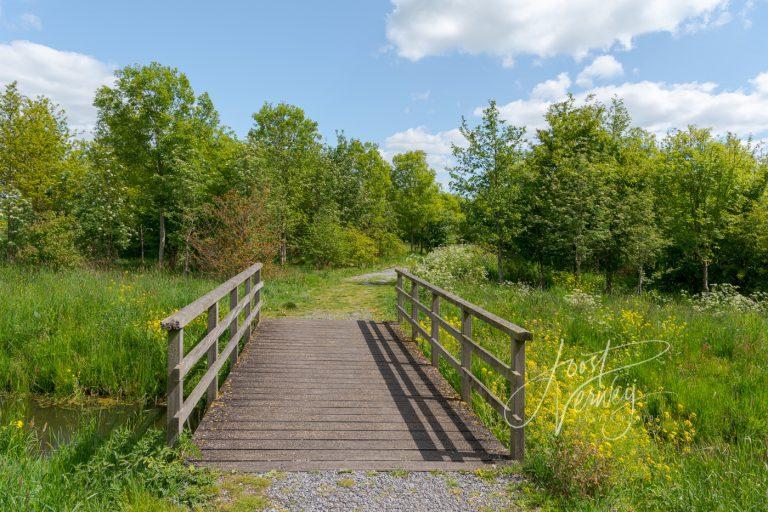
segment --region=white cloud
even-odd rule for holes
[[[452,144],[463,146],[466,142],[458,129],[454,129],[433,134],[428,132],[424,126],[420,126],[396,133],[386,138],[381,152],[384,157],[389,160],[396,154],[409,151],[422,150],[427,154],[427,160],[430,166],[438,172],[438,181],[447,184],[448,178],[445,169],[452,163]]]
[[[577,77],[576,82],[579,86],[587,88],[592,86],[595,79],[608,79],[623,75],[624,71],[622,64],[615,59],[612,55],[603,55],[594,59],[592,63],[585,67]]]
[[[634,38],[643,34],[658,32],[680,33],[727,21],[727,0],[546,0],[392,0],[394,7],[387,20],[387,37],[400,56],[413,60],[458,51],[474,54],[484,53],[499,56],[508,66],[516,55],[527,54],[543,57],[566,54],[582,59],[592,50],[606,50],[617,45],[626,48],[631,48]]]
[[[29,29],[42,30],[42,23],[41,19],[37,16],[31,13],[25,13],[20,16],[20,24],[21,28],[25,29]]]
[[[718,84],[710,82],[671,83],[644,81],[602,86],[589,89],[575,95],[576,101],[582,101],[591,93],[599,101],[607,102],[614,97],[623,99],[632,117],[634,124],[660,135],[674,128],[683,128],[690,124],[711,128],[718,133],[732,132],[741,136],[760,135],[768,132],[768,71],[750,80],[747,87],[734,90],[723,90]],[[534,87],[528,99],[515,100],[500,107],[501,115],[512,124],[528,127],[530,132],[545,125],[543,115],[552,102],[565,99],[568,89],[561,86],[569,82],[566,74],[560,74],[557,79],[544,82]]]
[[[10,82],[17,81],[21,92],[29,96],[45,95],[63,107],[73,128],[82,131],[90,131],[95,124],[96,114],[92,104],[96,88],[113,82],[113,67],[106,64],[90,56],[74,52],[63,51],[27,41],[14,41],[8,44],[0,44],[0,85],[4,86]]]
[[[422,92],[417,92],[411,93],[411,99],[414,101],[425,101],[429,99],[431,94],[431,90],[427,90]]]

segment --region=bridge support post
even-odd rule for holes
[[[461,382],[461,394],[462,398],[465,402],[470,403],[471,399],[472,382],[469,375],[472,370],[471,366],[472,360],[472,348],[470,342],[472,334],[472,315],[470,311],[463,307],[461,313],[462,317],[461,324],[461,332],[462,336],[461,343],[461,365],[462,369]]]
[[[417,338],[418,332],[415,324],[418,324],[419,320],[419,310],[415,302],[419,300],[419,291],[417,283],[414,281],[412,281],[411,289],[412,307],[411,317],[415,323],[411,325],[411,339],[416,342]]]
[[[525,437],[524,425],[525,419],[525,341],[519,340],[513,336],[511,343],[512,356],[511,365],[515,373],[515,380],[513,389],[514,397],[512,401],[512,424],[510,428],[510,454],[513,459],[522,461],[524,457]]]
[[[167,394],[167,441],[169,445],[173,445],[178,438],[182,430],[183,422],[178,416],[183,403],[183,376],[179,370],[178,366],[182,359],[184,353],[183,328],[169,330],[168,335],[168,371]]]
[[[403,294],[399,290],[404,290],[403,285],[403,276],[398,271],[397,276],[397,288],[399,288],[397,292],[397,306],[400,306],[397,309],[397,321],[400,325],[403,321],[403,316],[402,312],[400,308],[404,308],[404,299]]]
[[[231,290],[229,295],[230,299],[230,310],[235,309],[238,305],[238,286]],[[231,320],[230,327],[230,339],[234,339],[237,335],[239,320],[237,316]],[[239,346],[236,344],[230,355],[230,367],[234,366],[237,363],[238,359]]]
[[[207,327],[207,333],[211,332],[218,326],[219,306],[218,301],[208,308]],[[212,377],[212,379],[207,389],[206,400],[206,406],[209,406],[217,398],[218,390],[218,373]],[[219,343],[217,338],[207,351],[207,368],[209,369],[217,362],[219,351]]]
[[[261,290],[257,290],[252,301],[251,308],[256,308],[259,304],[261,300]],[[254,274],[252,278],[253,282],[253,286],[257,286],[261,281],[261,269],[258,269]],[[255,314],[254,321],[255,325],[258,325],[260,321],[260,311]]]
[[[246,303],[244,310],[244,315],[246,319],[247,324],[245,328],[244,337],[246,343],[250,340],[251,334],[251,323],[249,319],[250,315],[252,302],[249,299]],[[245,297],[249,297],[248,296],[251,290],[252,283],[252,279],[246,279],[245,284]]]
[[[431,359],[432,365],[439,368],[439,352],[437,348],[440,341],[440,325],[438,320],[440,313],[440,296],[435,293],[432,294],[431,311],[431,338],[430,342],[431,346]]]

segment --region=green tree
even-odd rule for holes
[[[266,102],[261,109],[253,115],[254,124],[248,135],[248,146],[247,171],[253,184],[268,190],[270,201],[269,206],[274,215],[279,239],[279,256],[281,265],[286,263],[288,246],[300,237],[301,230],[307,226],[313,214],[325,199],[320,192],[326,190],[325,172],[327,165],[323,158],[317,123],[306,117],[304,111],[298,107],[282,103],[274,106]]]
[[[576,106],[572,96],[569,100],[551,105],[546,115],[548,127],[537,132],[538,144],[534,147],[529,164],[531,173],[526,186],[527,219],[525,235],[528,239],[531,252],[538,255],[540,263],[547,257],[571,261],[578,281],[584,263],[608,238],[608,186],[605,173],[611,162],[607,151],[608,135],[603,128],[605,109],[603,105],[590,101],[581,106]]]
[[[697,261],[701,269],[701,289],[709,292],[709,270],[711,263],[717,259],[720,243],[735,219],[734,214],[740,211],[746,198],[744,194],[755,171],[755,160],[749,149],[744,147],[740,140],[731,135],[721,141],[715,140],[708,129],[691,128],[669,134],[663,141],[657,187],[659,191],[658,207],[664,214],[668,235],[682,254],[689,255]]]
[[[503,282],[503,255],[505,248],[509,246],[514,236],[519,229],[519,209],[517,208],[520,198],[522,164],[524,159],[524,128],[507,125],[500,117],[496,102],[492,100],[484,110],[481,123],[473,129],[468,126],[466,119],[462,118],[460,131],[468,143],[467,147],[453,146],[453,153],[457,163],[451,170],[451,188],[460,195],[470,200],[470,205],[476,210],[476,218],[483,227],[484,240],[490,240],[496,249],[498,283]]]
[[[20,243],[18,239],[24,224],[32,219],[32,212],[42,212],[54,209],[61,202],[59,185],[65,172],[78,162],[71,160],[72,146],[72,137],[67,127],[63,112],[47,98],[30,99],[19,92],[15,82],[6,86],[0,98],[0,199],[4,229],[4,251],[6,259],[13,259]]]
[[[218,119],[206,94],[197,99],[186,75],[175,69],[154,62],[147,66],[128,66],[116,72],[115,86],[104,86],[97,91],[94,103],[98,110],[97,141],[110,148],[117,160],[125,170],[128,183],[147,199],[149,207],[157,219],[158,233],[158,264],[161,268],[164,264],[167,237],[167,223],[169,216],[181,214],[181,207],[191,199],[189,185],[197,180],[199,167],[191,165],[195,160],[201,137],[210,133],[210,128],[218,123]]]
[[[400,231],[409,241],[412,252],[415,248],[417,237],[436,217],[440,207],[439,198],[439,188],[435,181],[435,172],[429,166],[426,160],[426,154],[422,151],[411,151],[393,156],[392,179],[392,202]]]

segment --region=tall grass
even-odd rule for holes
[[[562,432],[555,433],[556,421],[565,401],[595,373],[559,367],[554,373],[554,387],[530,382],[526,391],[529,415],[541,400],[542,407],[528,428],[526,469],[535,481],[550,491],[550,506],[587,510],[765,510],[768,493],[768,316],[761,312],[729,310],[705,311],[686,299],[661,298],[653,296],[591,295],[561,286],[544,291],[524,286],[505,286],[460,282],[452,287],[461,296],[533,331],[535,339],[527,345],[527,378],[551,374],[562,344],[561,360],[588,361],[589,355],[611,347],[630,344],[609,354],[608,369],[648,359],[660,351],[660,343],[640,344],[645,340],[663,340],[669,343],[669,351],[659,358],[620,371],[618,379],[591,383],[586,389],[637,389],[636,402],[566,411]],[[473,337],[504,360],[509,360],[509,340],[476,323]],[[503,420],[475,396],[474,409],[504,442],[509,437]],[[497,395],[508,397],[508,389],[501,378],[477,360],[472,369]],[[630,425],[626,433],[610,441],[605,433],[623,426]],[[441,369],[456,387],[458,377],[447,365]],[[459,314],[448,306],[445,313],[458,326]],[[448,348],[458,356],[459,346],[444,335]]]
[[[35,432],[19,419],[12,419],[8,413],[0,418],[0,510],[37,512],[52,511],[156,510],[160,511],[188,509],[208,502],[215,491],[213,477],[208,471],[194,469],[184,463],[182,449],[171,449],[165,446],[163,432],[152,429],[146,431],[124,426],[106,435],[100,435],[93,425],[84,425],[73,442],[58,449],[48,456],[41,455]]]
[[[161,397],[164,391],[166,346],[164,335],[159,326],[160,319],[211,289],[216,283],[206,279],[186,278],[151,272],[138,273],[73,270],[60,272],[24,270],[16,267],[0,267],[0,357],[0,389],[9,392],[32,392],[60,398],[76,398],[88,395],[133,400]]]

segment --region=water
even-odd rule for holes
[[[93,421],[99,433],[106,435],[116,428],[126,425],[136,428],[147,428],[153,426],[165,428],[165,407],[137,404],[70,406],[48,405],[35,399],[1,397],[0,402],[0,418],[3,422],[20,421],[37,431],[41,452],[47,453],[59,446],[70,442],[79,429]]]

